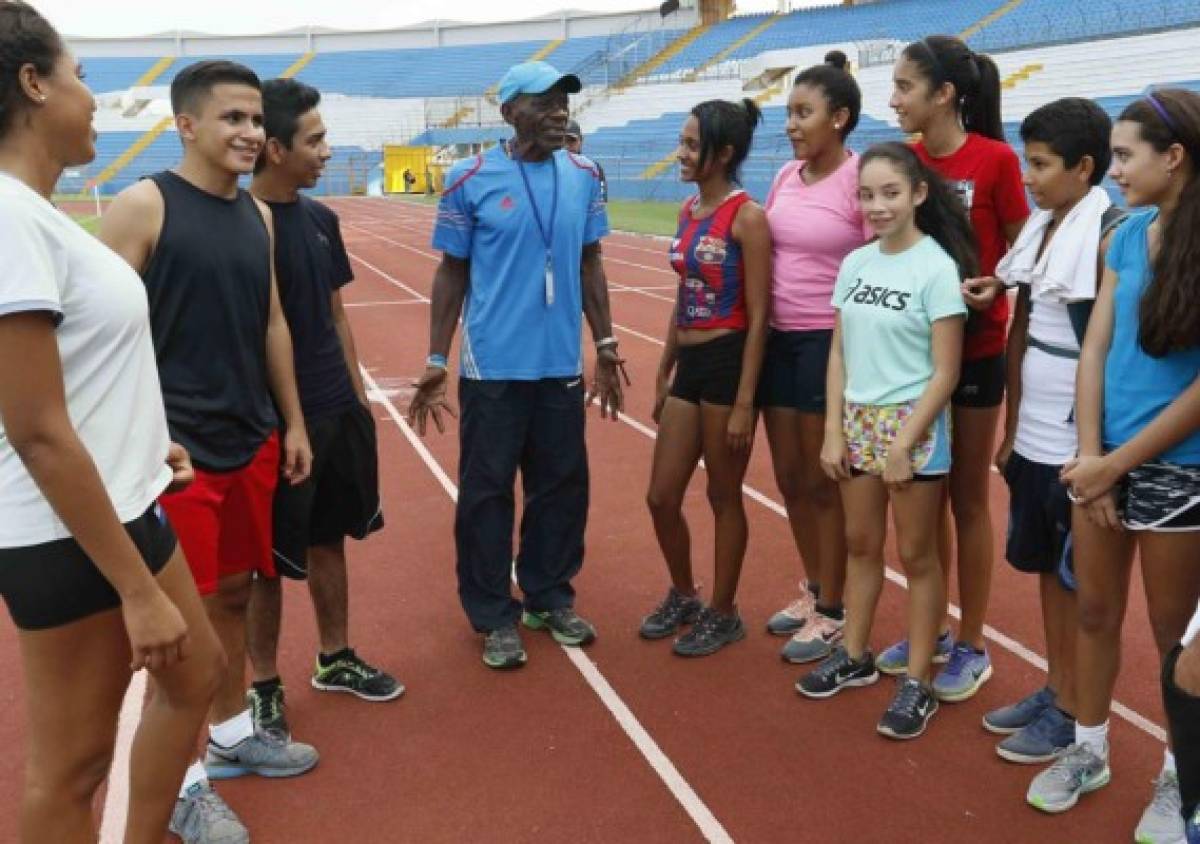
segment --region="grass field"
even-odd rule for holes
[[[608,203],[609,222],[613,230],[633,232],[642,234],[671,236],[676,232],[679,204],[671,202],[642,202],[613,200]],[[404,196],[402,200],[424,204],[436,204],[438,197],[413,194]]]

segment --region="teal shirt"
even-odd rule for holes
[[[932,325],[937,320],[966,315],[957,265],[932,237],[925,236],[906,251],[892,255],[882,253],[877,241],[851,252],[842,263],[831,302],[841,315],[842,349],[845,366],[845,401],[862,404],[898,404],[919,399],[933,374]]]

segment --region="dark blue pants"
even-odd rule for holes
[[[573,605],[574,591],[570,582],[582,567],[589,481],[585,440],[584,388],[581,377],[532,381],[484,381],[461,378],[459,382],[461,454],[455,528],[459,596],[472,626],[482,633],[517,621],[523,605],[512,596],[511,583],[515,472],[521,470],[524,508],[516,564],[517,577],[527,610],[549,610]]]

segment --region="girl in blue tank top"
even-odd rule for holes
[[[1029,801],[1048,811],[1062,811],[1081,794],[1109,781],[1107,717],[1120,657],[1121,632],[1134,552],[1138,552],[1151,622],[1160,656],[1175,648],[1200,600],[1200,339],[1200,279],[1195,265],[1200,227],[1200,94],[1170,89],[1156,91],[1126,107],[1114,127],[1112,175],[1136,213],[1115,234],[1107,255],[1107,266],[1082,349],[1077,378],[1078,457],[1065,466],[1062,477],[1074,502],[1073,527],[1080,625],[1077,648],[1078,680],[1075,745],[1031,785]],[[1170,827],[1171,840],[1184,840],[1175,758],[1168,752],[1152,798],[1137,831],[1138,840],[1151,839],[1150,830]]]

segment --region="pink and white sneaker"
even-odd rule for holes
[[[781,658],[790,663],[800,664],[823,659],[831,654],[833,647],[842,641],[845,619],[834,619],[820,612],[814,612],[804,626],[794,633],[790,641],[786,643],[781,652]]]
[[[785,608],[772,616],[767,624],[767,629],[771,634],[781,636],[790,636],[805,625],[815,615],[816,598],[806,582],[800,582],[800,595]]]

